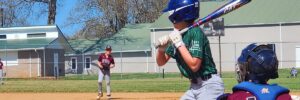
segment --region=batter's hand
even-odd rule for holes
[[[169,34],[169,37],[175,47],[177,48],[181,46],[185,45],[182,40],[182,35],[181,37],[180,31],[174,28],[174,31],[173,32]]]
[[[159,47],[166,47],[169,42],[170,38],[169,39],[169,35],[164,35],[166,36],[161,37],[158,39]]]

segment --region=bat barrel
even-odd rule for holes
[[[230,12],[236,9],[237,9],[242,6],[252,1],[250,0],[233,0],[228,3],[224,5],[218,9],[211,13],[207,16],[201,19],[200,19],[193,24],[192,26],[195,27],[203,24],[213,19],[217,18]]]
[[[237,9],[242,6],[252,1],[250,0],[233,0],[231,1],[226,4],[222,6],[218,9],[211,13],[207,16],[201,19],[197,20],[194,24],[189,27],[182,30],[179,32],[182,34],[188,30],[194,27],[196,27],[205,23],[211,20],[219,17],[235,10],[236,9]],[[153,45],[155,45],[155,48],[158,48],[162,41],[159,41]],[[165,41],[164,43],[166,43]]]

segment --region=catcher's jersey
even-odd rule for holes
[[[182,36],[183,42],[184,42],[192,57],[196,57],[201,59],[202,61],[201,67],[198,72],[192,72],[192,71],[185,62],[179,52],[174,46],[170,45],[166,48],[166,54],[167,54],[176,60],[178,67],[181,73],[186,77],[190,79],[195,79],[201,76],[204,76],[210,74],[216,74],[217,72],[216,67],[215,69],[215,64],[213,60],[210,47],[209,42],[207,38],[199,27],[196,27],[189,30]]]

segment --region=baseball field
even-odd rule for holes
[[[46,78],[32,79],[5,79],[5,84],[0,86],[0,100],[19,100],[20,98],[23,100],[95,100],[97,93],[97,75],[68,75],[57,79]],[[132,99],[137,100],[174,100],[179,99],[181,95],[185,92],[188,87],[189,83],[187,79],[183,77],[178,73],[166,73],[164,76],[160,73],[134,73],[122,74],[116,73],[112,75],[111,83],[112,89],[112,99],[119,100],[128,100]],[[290,78],[289,69],[282,69],[278,71],[280,75],[278,79],[272,80],[268,82],[273,83],[277,83],[291,90],[291,94],[296,95],[300,95],[300,77],[296,78]],[[231,88],[236,84],[235,76],[234,72],[222,72],[222,78],[225,84],[225,92],[231,92]]]

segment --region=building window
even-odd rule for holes
[[[91,58],[90,57],[86,57],[85,60],[85,67],[86,69],[90,69],[91,67]]]
[[[6,66],[15,66],[19,65],[18,62],[18,52],[12,51],[8,51],[6,52],[0,52],[0,58],[2,58],[3,65]]]
[[[35,38],[42,37],[46,37],[46,33],[34,33],[30,34],[27,34],[27,37],[30,38]]]
[[[71,63],[72,69],[75,69],[73,70],[77,69],[77,58],[71,58]]]
[[[0,39],[6,39],[6,35],[0,35]]]

